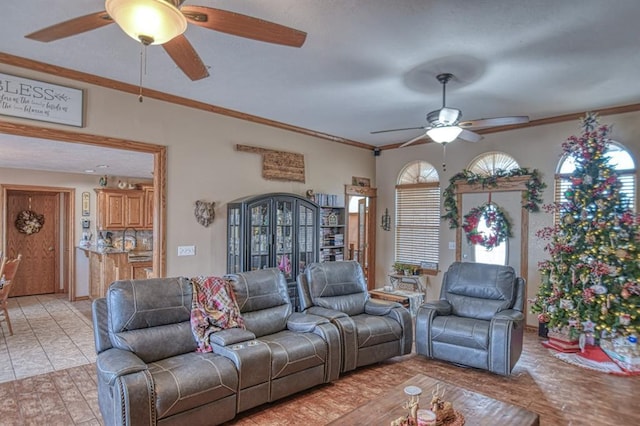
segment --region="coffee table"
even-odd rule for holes
[[[538,414],[514,405],[493,399],[489,397],[463,388],[422,375],[416,375],[384,395],[374,399],[330,423],[330,425],[380,425],[389,426],[391,422],[400,416],[407,415],[408,411],[402,408],[402,404],[408,400],[408,396],[404,392],[405,386],[416,386],[422,389],[419,404],[420,408],[428,408],[432,397],[432,393],[439,383],[440,390],[445,389],[444,400],[451,401],[455,410],[459,411],[465,417],[466,425],[483,425],[492,426],[496,425],[533,426],[539,425],[539,418]]]

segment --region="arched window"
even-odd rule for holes
[[[636,167],[633,159],[627,150],[619,143],[611,141],[605,153],[610,159],[610,163],[616,171],[618,178],[622,185],[620,191],[624,196],[629,208],[634,211],[636,210]],[[575,160],[573,156],[566,154],[560,160],[555,178],[555,185],[554,202],[559,203],[567,201],[565,195],[566,190],[571,186],[570,176],[575,170]],[[556,215],[556,220],[560,219]]]
[[[468,170],[478,175],[488,176],[496,174],[497,170],[507,171],[513,169],[519,168],[519,166],[515,159],[506,153],[496,151],[485,153],[475,158],[468,166]]]
[[[439,175],[432,165],[424,161],[414,161],[405,166],[398,176],[396,188],[396,216],[395,261],[419,266],[424,262],[437,264],[439,260],[440,195]],[[434,269],[438,268],[434,264]]]
[[[474,159],[470,164],[468,168],[470,171],[478,175],[490,176],[496,174],[497,171],[506,171],[520,167],[516,160],[506,153],[496,151],[482,154]],[[472,251],[473,261],[480,263],[484,263],[506,265],[508,261],[508,239],[490,250],[480,245],[474,245]],[[487,234],[490,230],[486,227],[484,220],[481,220],[478,226],[478,232]]]

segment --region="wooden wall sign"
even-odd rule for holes
[[[305,177],[304,158],[303,154],[272,150],[263,148],[237,144],[235,149],[238,151],[261,154],[263,159],[262,168],[262,177],[269,180],[280,180],[301,182],[305,183]]]

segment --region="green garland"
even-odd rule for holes
[[[496,170],[495,174],[489,176],[479,175],[472,172],[466,169],[450,178],[450,183],[443,193],[444,199],[444,209],[447,213],[440,217],[449,221],[450,228],[456,228],[460,226],[459,221],[459,214],[456,202],[455,190],[457,181],[464,181],[469,184],[480,184],[484,188],[494,188],[498,186],[498,179],[519,176],[531,176],[526,184],[527,188],[523,196],[526,201],[522,207],[532,212],[539,212],[539,205],[542,201],[541,195],[544,188],[546,188],[546,184],[541,181],[537,169],[531,171],[526,168],[518,168],[506,171],[504,170]]]

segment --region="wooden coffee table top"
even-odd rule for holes
[[[428,409],[432,396],[432,392],[440,383],[440,390],[445,389],[444,400],[452,402],[454,409],[462,413],[466,420],[466,425],[515,425],[519,426],[530,425],[539,425],[539,416],[535,413],[514,405],[493,399],[487,396],[444,382],[422,375],[417,375],[396,387],[383,396],[373,399],[366,404],[333,421],[330,425],[382,425],[389,426],[392,421],[409,412],[401,407],[409,398],[404,392],[405,386],[416,386],[422,389],[422,393],[420,397],[419,407]]]

